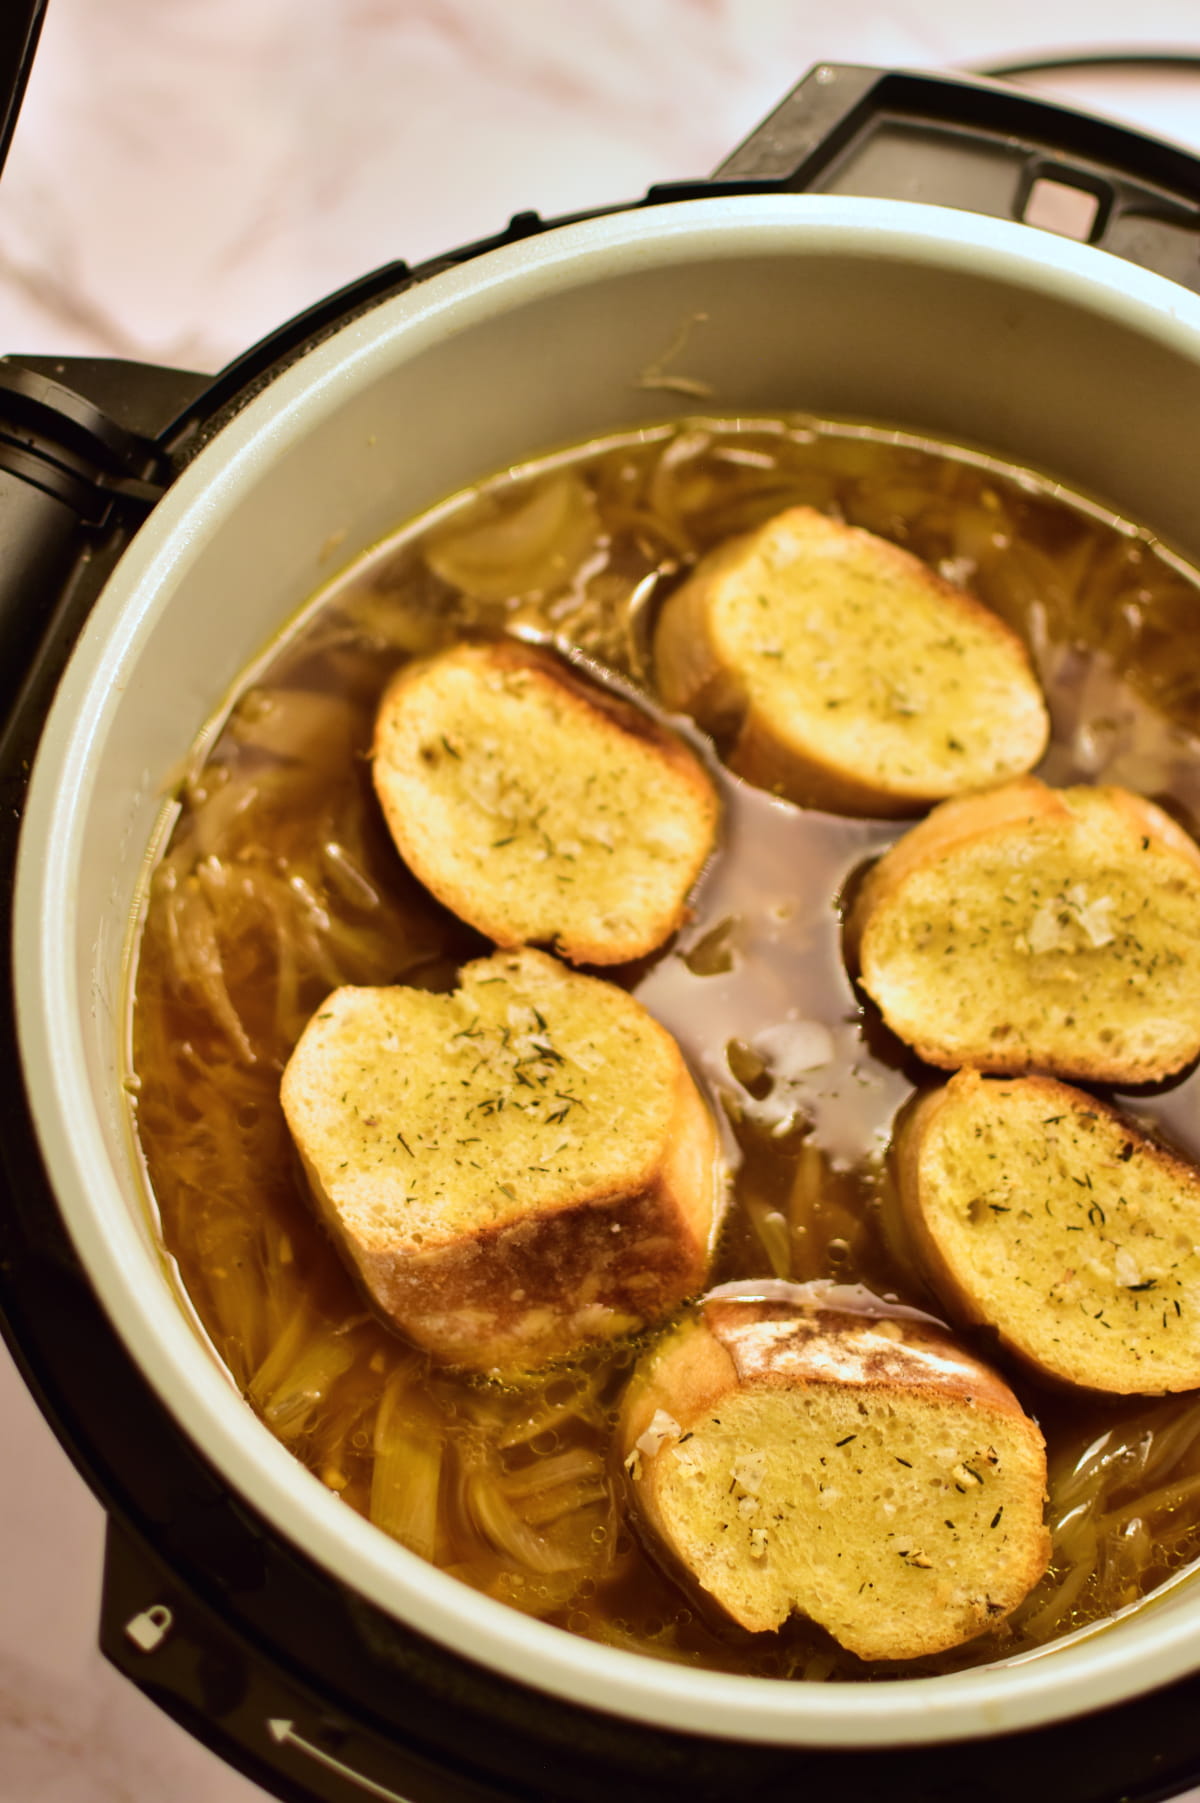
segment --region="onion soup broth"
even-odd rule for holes
[[[856,1678],[948,1669],[1024,1652],[1130,1604],[1200,1554],[1200,1403],[1190,1397],[1107,1402],[1048,1394],[1019,1374],[1012,1381],[1048,1438],[1053,1559],[1047,1577],[1002,1627],[935,1661],[870,1669],[803,1620],[758,1637],[731,1626],[659,1571],[624,1516],[624,1482],[609,1447],[617,1402],[638,1348],[618,1345],[506,1387],[440,1371],[371,1315],[315,1219],[279,1108],[279,1075],[308,1017],[335,985],[404,983],[443,990],[486,944],[432,900],[400,862],[377,813],[367,764],[376,701],[398,664],[467,635],[514,630],[553,636],[649,689],[648,627],[660,596],[714,544],[803,502],[903,544],[1000,613],[1029,644],[1053,716],[1053,743],[1038,772],[1050,782],[1113,780],[1156,799],[1194,831],[1200,826],[1200,651],[1195,579],[1149,538],[1039,478],[897,433],[797,419],[696,420],[599,442],[508,474],[398,535],[329,587],[244,685],[216,737],[203,740],[185,776],[166,850],[153,872],[138,959],[133,1025],[135,1118],[170,1260],[216,1351],[264,1423],[336,1494],[414,1551],[488,1594],[591,1638],[681,1661],[772,1677]],[[723,776],[723,839],[688,926],[657,959],[619,974],[678,1039],[723,1122],[734,1167],[733,1201],[712,1278],[835,1278],[923,1308],[932,1301],[885,1237],[890,1123],[923,1071],[852,990],[841,959],[839,903],[848,882],[904,826],[801,810]],[[1117,1100],[1189,1156],[1200,1157],[1194,1072],[1161,1093]]]

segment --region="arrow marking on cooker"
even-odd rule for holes
[[[273,1740],[279,1745],[290,1744],[371,1795],[388,1803],[408,1803],[407,1799],[351,1768],[306,1740],[295,1732],[292,1720],[285,1718],[269,1718],[266,1724]]]

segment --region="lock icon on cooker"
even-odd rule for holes
[[[148,1653],[157,1649],[173,1625],[173,1613],[166,1605],[158,1604],[134,1616],[125,1626],[125,1633],[140,1651]]]

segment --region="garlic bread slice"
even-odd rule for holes
[[[802,804],[855,815],[901,816],[918,813],[943,798],[980,789],[1033,768],[1045,750],[1050,725],[1041,692],[1022,642],[999,617],[902,548],[807,507],[794,507],[710,553],[665,604],[655,634],[656,684],[668,708],[690,713],[726,747],[729,766],[748,781]]]
[[[626,1397],[619,1430],[638,1515],[661,1555],[750,1632],[778,1629],[794,1611],[807,1615],[863,1660],[908,1660],[958,1645],[1003,1620],[1043,1575],[1050,1551],[1043,1518],[1047,1467],[1042,1436],[1005,1383],[933,1324],[896,1315],[848,1312],[804,1297],[805,1285],[793,1287],[796,1299],[710,1296],[642,1360]]]
[[[1139,1084],[1176,1073],[1200,1053],[1200,847],[1157,806],[1122,788],[1078,786],[1057,791],[1026,777],[980,796],[946,802],[895,844],[868,873],[852,905],[846,928],[847,959],[891,1028],[932,1065],[1013,1073],[1030,1070],[1100,1082]]]
[[[583,679],[553,654],[510,640],[459,646],[402,668],[386,690],[377,717],[373,762],[374,784],[388,827],[405,862],[442,903],[501,947],[542,943],[573,962],[606,965],[643,957],[662,945],[686,918],[687,898],[714,846],[720,810],[715,785],[697,755],[678,737],[636,706]]]
[[[406,988],[344,988],[334,991],[309,1022],[284,1071],[281,1094],[286,1118],[320,1211],[379,1312],[410,1339],[455,1365],[486,1370],[529,1368],[660,1320],[703,1285],[724,1192],[724,1171],[715,1123],[670,1035],[625,990],[569,969],[541,952],[522,949],[469,963],[451,995]]]
[[[957,1321],[994,1327],[1002,1344],[1042,1375],[1100,1392],[1157,1394],[1200,1388],[1200,1172],[1150,1139],[1119,1112],[1077,1089],[1046,1077],[991,1078],[964,1071],[917,1101],[901,1123],[895,1153],[901,1219],[933,1291]]]

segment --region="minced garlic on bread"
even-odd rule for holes
[[[1014,1073],[1032,1069],[1087,1080],[1130,1084],[1156,1080],[1180,1070],[1200,1052],[1200,848],[1159,807],[1121,788],[1084,786],[1055,790],[1026,777],[983,795],[946,802],[898,841],[868,873],[850,910],[846,932],[847,959],[891,1029],[933,1065]]]
[[[853,814],[891,816],[917,813],[944,797],[977,790],[1034,767],[1046,747],[1050,722],[1022,641],[994,614],[904,549],[800,505],[709,553],[664,606],[654,639],[656,683],[667,707],[688,712],[726,745],[729,766],[750,782],[802,804]]]
[[[639,1516],[661,1552],[751,1632],[778,1629],[794,1610],[808,1616],[863,1660],[910,1659],[958,1645],[1003,1620],[1043,1575],[1050,1551],[1043,1520],[1046,1468],[1043,1438],[1005,1383],[933,1324],[897,1315],[849,1312],[804,1296],[805,1286],[775,1286],[793,1290],[791,1298],[710,1297],[641,1361],[625,1401],[619,1432]]]
[[[1046,1077],[989,1078],[965,1071],[919,1099],[901,1119],[895,1162],[902,1225],[935,1294],[957,1321],[995,1327],[1001,1343],[1043,1374],[1072,1384],[1118,1394],[1175,1392],[1200,1387],[1200,1172],[1148,1138],[1121,1114],[1085,1093]]]
[[[713,848],[720,809],[714,784],[697,755],[679,738],[630,703],[582,679],[562,660],[540,649],[509,640],[459,646],[402,668],[384,694],[377,717],[373,764],[375,787],[390,831],[406,863],[441,902],[500,945],[545,944],[573,962],[608,965],[644,956],[663,944],[685,919],[687,897]]]
[[[381,1313],[413,1341],[456,1365],[478,1369],[528,1368],[661,1319],[703,1284],[724,1188],[717,1130],[672,1037],[624,990],[568,969],[543,953],[524,949],[471,962],[451,995],[406,988],[342,988],[331,995],[308,1024],[285,1070],[281,1091],[285,1116],[324,1217]]]

